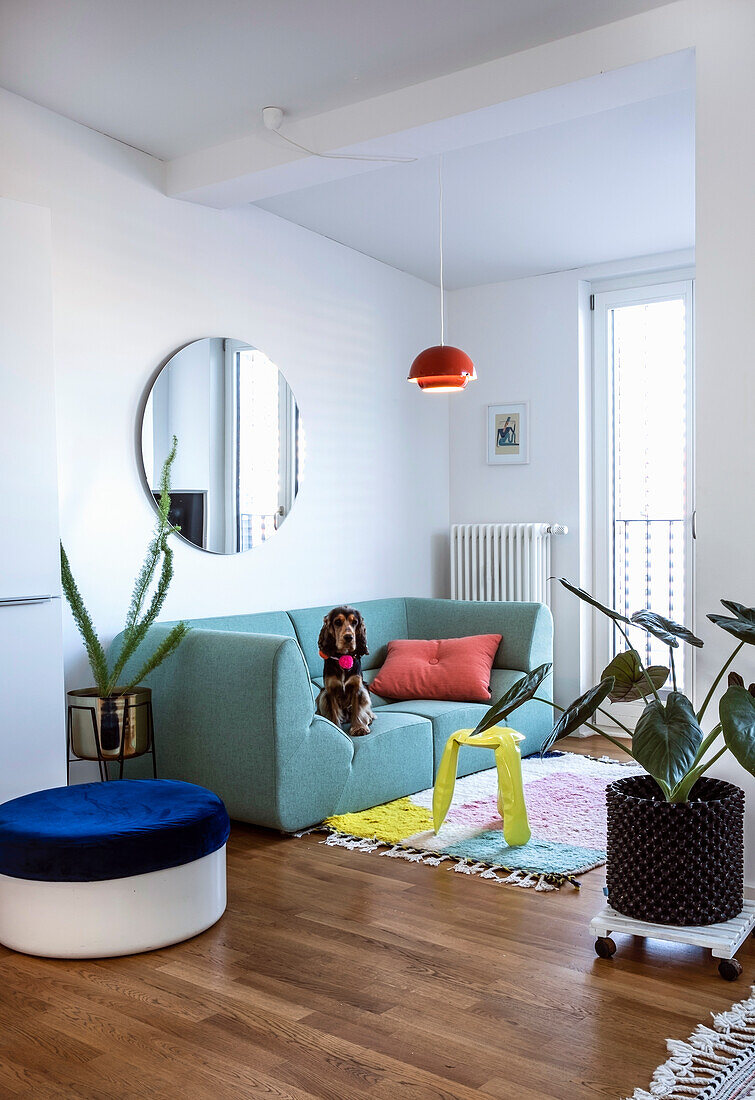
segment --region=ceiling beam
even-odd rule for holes
[[[309,118],[284,120],[282,130],[294,141],[323,153],[421,157],[502,137],[689,87],[695,73],[692,55],[667,56],[692,49],[694,39],[689,0],[680,1],[643,14]],[[165,162],[165,186],[167,195],[219,208],[235,206],[381,167],[380,163],[315,157],[291,147],[279,136],[264,129],[260,118],[252,121],[248,136]]]

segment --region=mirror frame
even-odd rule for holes
[[[144,461],[143,441],[144,420],[148,404],[157,381],[176,355],[192,345],[203,341],[217,339],[221,340],[238,339],[234,337],[201,336],[188,340],[175,347],[162,359],[151,373],[138,402],[134,428],[134,444],[139,480],[153,512],[157,514],[158,507],[150,485]],[[186,545],[199,552],[222,558],[233,558],[243,556],[258,547],[250,547],[246,550],[238,550],[230,553],[201,546],[184,535],[179,530],[173,534]],[[280,375],[286,383],[294,399],[295,404],[301,416],[300,405],[284,371],[275,364]],[[263,350],[247,341],[237,341],[257,350]],[[294,497],[294,505],[301,490],[299,488]]]

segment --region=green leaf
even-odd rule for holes
[[[83,641],[96,687],[101,698],[108,695],[108,666],[104,649],[98,638],[90,616],[74,579],[66,552],[61,542],[60,547],[62,588],[75,622]]]
[[[736,617],[748,622],[755,623],[755,608],[748,608],[734,601],[723,599],[720,601],[725,608],[733,613]]]
[[[596,686],[590,689],[571,704],[561,715],[541,749],[541,755],[548,751],[554,743],[566,737],[592,718],[600,705],[611,692],[614,684],[613,676],[603,680]]]
[[[573,585],[564,578],[559,578],[560,583],[569,591],[585,602],[586,602],[614,620],[629,623],[630,621],[626,616],[611,608],[601,603],[584,590],[578,587]]]
[[[728,676],[727,683],[729,687],[736,686],[745,687],[745,683],[743,677],[735,671],[731,671]],[[750,695],[755,697],[755,683],[750,683],[748,690]]]
[[[708,619],[716,625],[735,637],[750,644],[755,644],[755,622],[751,622],[744,618],[730,618],[720,615],[708,614]]]
[[[719,714],[725,741],[727,746],[741,765],[751,774],[755,775],[755,699],[744,687],[734,684],[728,688],[719,703]]]
[[[703,736],[691,703],[685,696],[677,692],[670,692],[665,706],[655,699],[644,710],[635,728],[632,745],[635,758],[659,784],[665,784],[672,789],[679,783],[693,765]]]
[[[678,648],[678,638],[698,648],[703,648],[704,642],[693,634],[688,628],[648,609],[644,609],[631,615],[631,622],[645,630],[670,647]]]
[[[629,650],[617,655],[603,671],[601,675],[601,681],[613,676],[614,687],[609,696],[611,702],[624,702],[638,700],[646,697],[650,692],[638,654],[635,650]],[[656,690],[664,686],[669,676],[669,669],[663,666],[650,666],[646,671]]]
[[[550,673],[552,668],[552,663],[545,663],[516,681],[500,699],[490,707],[476,727],[474,732],[482,732],[495,726],[521,705],[531,699],[536,693],[540,686]]]
[[[182,621],[175,625],[164,639],[142,666],[137,673],[123,689],[124,694],[141,682],[175,651],[190,630],[189,624]]]
[[[143,642],[150,627],[157,618],[165,601],[173,576],[173,552],[168,541],[169,536],[175,529],[169,522],[170,496],[170,473],[177,451],[177,438],[174,434],[171,449],[164,462],[161,472],[157,523],[143,563],[136,580],[124,629],[120,652],[110,673],[108,685],[108,695],[116,688],[122,671]],[[144,604],[162,557],[160,575],[146,611],[142,616]]]

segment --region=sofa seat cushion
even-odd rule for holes
[[[419,715],[392,711],[383,706],[377,713],[369,734],[353,738],[354,753],[349,776],[333,814],[354,812],[387,802],[430,787],[433,781],[433,729],[431,721]]]
[[[457,730],[474,728],[487,709],[485,704],[468,704],[451,701],[429,700],[411,700],[404,702],[394,702],[380,708],[380,715],[418,715],[428,720],[432,726],[433,754],[433,775],[428,787],[432,785],[446,741]],[[462,746],[459,750],[457,775],[461,776],[496,766],[493,750]]]
[[[380,708],[380,715],[387,713],[420,715],[432,722],[434,753],[433,775],[437,770],[442,753],[448,739],[457,730],[474,728],[492,704],[463,703],[437,700],[409,700],[389,703]],[[546,704],[528,703],[512,714],[509,725],[525,735],[520,747],[522,757],[539,749],[542,738],[529,732],[532,727],[532,711],[534,707],[544,708]],[[458,776],[495,767],[494,750],[462,746],[458,758]],[[494,669],[491,678],[492,702],[496,701],[525,674],[519,671]]]

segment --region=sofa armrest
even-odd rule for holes
[[[349,775],[354,750],[351,739],[331,723],[315,714],[312,689],[303,655],[295,639],[283,636],[193,628],[175,652],[144,681],[153,691],[156,751],[160,776],[198,783],[215,791],[224,800],[231,818],[290,831],[316,823],[332,812]],[[170,628],[169,624],[152,627],[138,655],[140,661],[163,640]],[[113,650],[120,646],[120,637],[113,642]]]
[[[494,661],[495,668],[529,671],[553,659],[553,623],[550,611],[545,604],[525,602],[480,602],[453,600],[414,598],[406,599],[409,638],[432,638],[459,637],[484,633],[499,633],[503,636]]]

